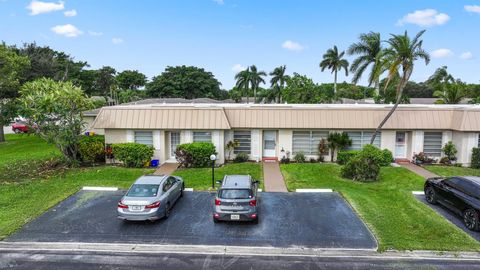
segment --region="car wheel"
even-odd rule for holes
[[[257,215],[257,218],[252,221],[253,224],[258,224],[259,223],[259,219]]]
[[[20,129],[14,129],[14,133],[17,134],[18,134],[22,133]]]
[[[435,191],[433,187],[430,186],[425,189],[425,197],[427,202],[431,204],[435,204],[437,203],[437,199]]]
[[[169,215],[170,217],[171,211],[170,203],[167,203],[165,211],[165,219],[168,219]]]
[[[219,223],[219,220],[214,218],[213,219],[214,224],[215,223]]]
[[[182,185],[181,192],[180,193],[180,197],[183,197],[184,193],[183,195],[185,187],[183,183]]]
[[[479,217],[477,211],[473,209],[468,209],[464,211],[463,218],[465,226],[470,230],[474,231],[478,231],[479,229]]]

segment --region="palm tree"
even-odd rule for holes
[[[441,100],[437,103],[444,104],[459,104],[466,95],[465,90],[465,84],[458,80],[457,81],[451,82],[446,82],[439,86],[441,89],[438,90],[433,93],[433,96],[441,98]]]
[[[345,69],[345,73],[347,77],[348,75],[348,68],[349,64],[347,60],[343,59],[342,59],[345,53],[345,50],[340,53],[339,53],[336,45],[332,48],[327,50],[327,52],[323,55],[323,59],[319,66],[320,66],[322,73],[327,67],[327,69],[331,69],[333,74],[334,74],[334,94],[336,94],[337,88],[337,72],[342,70],[341,69]]]
[[[249,79],[253,90],[254,92],[254,102],[258,101],[257,100],[257,90],[260,84],[261,83],[265,83],[265,80],[262,78],[265,77],[267,75],[266,72],[262,71],[258,71],[256,66],[254,65],[253,65],[249,67],[250,69],[250,75]]]
[[[348,55],[359,55],[352,63],[349,70],[354,74],[353,76],[352,83],[356,84],[360,79],[365,71],[371,66],[370,72],[368,79],[369,87],[373,85],[375,88],[377,96],[379,94],[380,82],[380,75],[386,70],[382,68],[383,60],[383,51],[380,33],[370,32],[371,33],[361,34],[359,38],[360,41],[351,45],[347,51]]]
[[[278,103],[281,103],[282,91],[285,85],[286,81],[289,76],[285,74],[286,69],[286,65],[283,65],[274,69],[273,71],[269,73],[270,77],[271,75],[272,77],[270,81],[272,90],[274,90],[278,96]]]
[[[420,39],[426,30],[422,30],[412,39],[408,36],[407,31],[402,35],[391,35],[391,38],[387,42],[390,47],[385,50],[385,55],[389,60],[390,65],[388,71],[388,76],[385,88],[386,88],[394,76],[401,72],[401,76],[396,88],[396,100],[395,104],[386,116],[381,122],[372,136],[370,144],[373,144],[377,133],[378,133],[394,112],[398,106],[402,98],[403,91],[405,86],[409,80],[414,68],[414,64],[416,60],[424,59],[426,66],[430,61],[430,56],[422,47],[424,41]]]
[[[348,146],[352,146],[352,141],[349,137],[347,133],[343,132],[341,133],[335,132],[328,134],[327,140],[328,144],[328,148],[332,151],[330,152],[331,156],[331,162],[334,162],[334,157],[337,150],[340,150]]]
[[[249,103],[249,87],[251,74],[249,68],[250,70],[249,66],[248,68],[242,71],[238,72],[235,76],[236,83],[236,87],[239,89],[243,89],[243,95],[246,95],[247,99],[247,103]]]

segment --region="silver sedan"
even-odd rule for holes
[[[119,219],[128,220],[137,220],[135,221],[147,220],[154,221],[164,217],[166,218],[170,215],[173,205],[179,198],[183,196],[184,186],[184,180],[180,177],[164,175],[147,175],[138,178],[118,203],[117,211]]]

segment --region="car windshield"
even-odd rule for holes
[[[134,184],[130,189],[127,194],[126,196],[131,197],[153,197],[157,196],[159,187],[159,185],[153,184]]]
[[[252,198],[252,195],[251,190],[247,189],[221,189],[219,193],[219,198],[226,199],[248,199]]]

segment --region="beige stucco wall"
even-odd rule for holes
[[[127,130],[117,129],[106,129],[105,132],[105,143],[108,144],[119,143],[123,143],[127,142]]]
[[[278,141],[277,146],[278,144],[277,156],[278,156],[280,160],[284,155],[281,151],[282,149],[285,150],[285,155],[287,151],[291,153],[292,153],[293,147],[293,130],[289,129],[283,129],[278,131]]]
[[[92,128],[92,124],[95,119],[95,117],[91,116],[84,116],[83,119],[85,123],[85,126],[83,132],[94,132],[99,135],[104,135],[105,133],[104,129],[96,129]]]
[[[396,136],[396,131],[392,130],[385,130],[381,131],[381,145],[380,143],[381,149],[387,149],[391,151],[394,156],[395,156],[395,152]]]
[[[465,166],[469,166],[471,162],[472,149],[478,146],[478,133],[470,132],[465,132],[453,131],[452,138],[452,142],[455,144],[458,151],[457,156],[457,162],[462,164]]]

